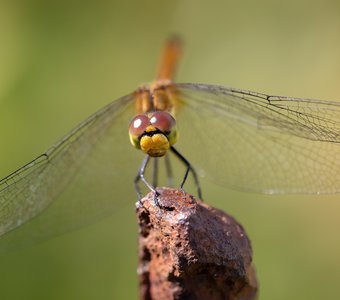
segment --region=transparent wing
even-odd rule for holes
[[[272,96],[218,86],[199,84],[177,84],[176,89],[181,105],[178,115],[178,125],[180,132],[180,137],[177,148],[182,152],[199,172],[214,181],[240,190],[270,193],[335,193],[340,191],[340,103],[315,100]]]
[[[217,182],[244,190],[271,193],[334,193],[340,190],[339,168],[340,164],[339,144],[340,114],[340,103],[334,102],[269,96],[262,94],[216,86],[196,84],[177,84],[176,89],[180,102],[178,121],[180,137],[177,147],[189,160],[200,173]],[[0,252],[45,239],[76,228],[110,214],[115,211],[120,202],[135,199],[132,182],[142,158],[142,154],[129,145],[127,127],[133,115],[134,105],[134,98],[132,94],[113,102],[87,119],[45,153],[17,171],[0,181]]]
[[[45,153],[9,176],[0,181],[0,246],[0,251],[15,248],[54,236],[83,225],[113,212],[120,201],[130,201],[136,197],[133,190],[132,180],[137,171],[140,160],[140,156],[129,144],[127,129],[130,120],[133,116],[134,98],[132,94],[111,103],[87,119]]]

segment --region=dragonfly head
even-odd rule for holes
[[[157,111],[143,115],[137,115],[131,122],[129,128],[129,135],[132,145],[138,149],[140,149],[144,152],[153,157],[159,157],[164,155],[170,147],[172,145],[176,142],[178,134],[176,128],[176,122],[174,118],[168,112],[162,111]]]

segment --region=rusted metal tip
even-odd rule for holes
[[[138,270],[140,281],[140,299],[246,299],[256,299],[257,291],[257,284],[255,272],[252,263],[252,252],[250,242],[242,226],[233,218],[227,214],[210,206],[179,190],[168,188],[156,189],[160,194],[158,198],[159,206],[155,204],[152,192],[142,199],[142,206],[137,206],[137,213],[139,225],[139,266]]]

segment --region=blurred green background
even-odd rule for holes
[[[133,90],[140,84],[152,80],[162,43],[169,34],[175,32],[182,35],[186,43],[185,53],[178,74],[177,81],[215,83],[272,94],[333,100],[340,99],[340,2],[335,0],[293,1],[206,1],[192,0],[170,1],[4,1],[0,5],[0,129],[2,140],[0,150],[0,176],[4,176],[40,153],[87,116],[112,100]],[[256,268],[260,286],[260,299],[337,299],[340,294],[340,203],[339,196],[267,196],[236,192],[203,182],[206,201],[225,210],[237,218],[246,229],[252,241]],[[0,299],[137,299],[137,228],[134,213],[134,199],[126,199],[127,204],[114,215],[95,224],[32,247],[0,256]],[[126,189],[132,189],[132,183],[127,183]]]

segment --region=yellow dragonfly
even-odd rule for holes
[[[200,198],[199,175],[226,186],[247,191],[273,194],[300,193],[336,193],[340,191],[340,103],[336,102],[275,96],[216,85],[189,83],[173,83],[172,80],[181,51],[181,41],[177,38],[172,38],[166,43],[156,80],[149,85],[141,86],[135,91],[112,102],[89,117],[41,155],[0,181],[0,251],[42,240],[79,227],[113,213],[119,202],[131,200],[133,194],[126,184],[135,178],[135,185],[139,198],[142,192],[138,181],[142,181],[157,196],[158,160],[165,155],[165,168],[168,179],[181,177],[180,186],[182,188],[191,170]],[[184,175],[173,176],[169,157],[173,154],[186,165]],[[151,182],[146,178],[145,171],[150,159],[155,160]],[[134,147],[145,153],[144,160],[129,144],[129,138]],[[141,169],[137,170],[142,160]]]

